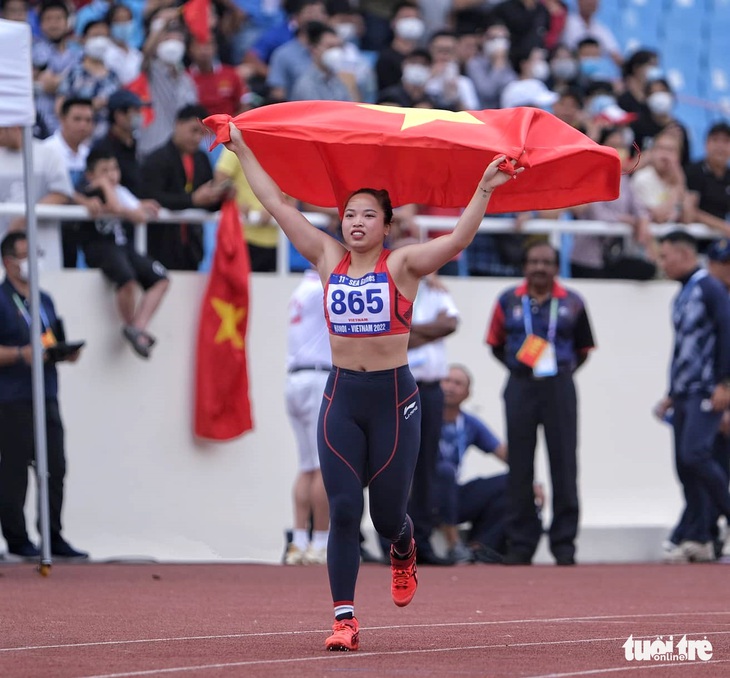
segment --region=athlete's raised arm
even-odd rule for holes
[[[264,207],[278,223],[296,248],[305,258],[319,268],[326,252],[330,252],[332,260],[338,260],[344,252],[344,248],[333,238],[310,223],[300,211],[286,201],[282,192],[274,181],[262,167],[252,151],[244,141],[240,131],[233,123],[229,123],[230,139],[224,146],[236,154],[252,190]]]
[[[409,276],[421,277],[437,270],[467,247],[472,241],[484,216],[493,191],[513,177],[517,177],[525,168],[518,168],[512,173],[499,170],[499,165],[506,160],[505,156],[498,156],[486,168],[469,203],[460,217],[452,232],[425,242],[405,246],[395,251],[393,255],[400,265],[399,267]],[[512,166],[517,163],[513,159]]]

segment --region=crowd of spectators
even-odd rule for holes
[[[208,14],[208,41],[192,35],[176,0],[2,0],[2,17],[31,23],[38,138],[52,138],[73,177],[78,175],[93,144],[104,144],[116,155],[122,174],[121,183],[138,198],[174,208],[193,206],[216,210],[231,172],[224,165],[220,173],[215,166],[217,156],[202,157],[180,147],[180,111],[231,114],[286,100],[333,100],[458,110],[529,106],[545,109],[599,143],[615,147],[625,164],[620,198],[612,203],[590,205],[548,214],[498,215],[515,218],[513,234],[480,234],[453,271],[477,275],[518,275],[525,236],[519,231],[526,217],[595,219],[629,225],[631,235],[618,238],[588,235],[575,238],[570,270],[574,276],[650,279],[656,275],[656,247],[648,224],[701,222],[722,235],[729,235],[730,191],[730,124],[719,119],[708,132],[704,160],[692,163],[703,140],[691,139],[682,120],[675,117],[676,99],[657,50],[641,48],[624,54],[616,35],[596,18],[600,0],[578,0],[570,5],[556,0],[212,0]],[[170,268],[196,269],[204,258],[200,250],[181,258],[179,249],[190,249],[180,225],[166,225],[166,233],[148,236],[155,256]],[[71,142],[60,136],[72,102],[90,104],[92,120],[84,122],[85,138]],[[434,212],[412,205],[397,212],[401,236],[414,238],[413,215]],[[72,243],[73,226],[64,227],[64,265],[74,267],[84,254]],[[173,193],[161,191],[160,162],[169,163],[180,178]],[[262,240],[253,223],[250,244],[260,248]],[[265,257],[260,270],[271,270],[273,257]],[[195,156],[195,179],[190,173],[190,158]],[[67,200],[80,200],[77,189]]]

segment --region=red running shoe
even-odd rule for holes
[[[333,625],[333,633],[325,640],[325,648],[330,651],[356,651],[359,647],[359,625],[356,618],[348,619],[336,620]]]
[[[402,607],[407,606],[413,598],[416,592],[418,583],[417,574],[415,541],[412,541],[412,548],[411,555],[404,559],[396,557],[392,545],[390,554],[392,575],[391,594],[395,605]]]

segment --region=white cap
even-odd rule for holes
[[[553,105],[559,99],[559,94],[548,89],[544,82],[538,79],[530,78],[531,79],[516,80],[509,83],[502,92],[501,99],[501,108],[509,108],[521,106],[532,106],[542,108],[546,108]]]

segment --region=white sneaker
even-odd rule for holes
[[[684,551],[682,544],[675,544],[670,541],[665,541],[663,544],[662,562],[669,564],[682,564],[689,563],[689,559],[687,554]]]
[[[285,556],[285,565],[300,565],[305,564],[305,552],[299,549],[294,543],[290,543],[287,548]]]
[[[683,541],[680,545],[687,557],[689,562],[697,563],[704,562],[714,562],[716,559],[713,541],[703,543],[695,541]]]
[[[303,556],[303,562],[307,565],[324,565],[327,561],[327,548],[316,549],[310,544]]]

